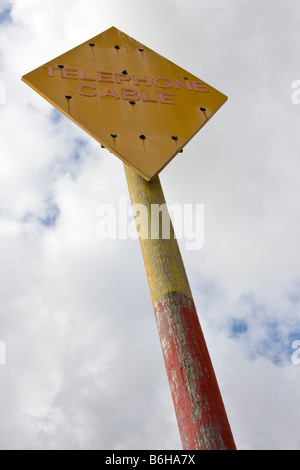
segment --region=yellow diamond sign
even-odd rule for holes
[[[22,77],[22,80],[99,142],[131,167],[147,180],[150,180],[160,172],[226,101],[227,97],[209,85],[117,29],[113,27]]]

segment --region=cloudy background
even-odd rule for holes
[[[292,103],[292,82],[300,78],[300,12],[294,1],[264,0],[257,2],[246,0],[99,0],[54,0],[46,2],[35,0],[0,0],[0,78],[6,86],[6,103],[0,105],[0,340],[6,343],[6,365],[0,365],[0,449],[181,449],[180,442],[139,245],[135,240],[99,240],[96,235],[98,206],[103,203],[117,204],[119,196],[129,197],[122,163],[55,110],[21,81],[21,76],[114,25],[229,96],[229,100],[187,147],[160,175],[168,203],[196,203],[205,205],[205,245],[201,251],[187,251],[183,239],[180,245],[200,319],[211,355],[238,449],[300,449],[299,402],[300,367],[292,363],[292,342],[300,339],[300,259],[299,240],[300,218],[300,106]]]

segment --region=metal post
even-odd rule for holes
[[[164,205],[165,201],[159,178],[155,178],[150,182],[146,181],[128,166],[124,165],[131,200],[132,204],[140,213],[136,220],[153,305],[165,363],[182,443],[184,450],[235,450],[235,445],[220,392],[199,321],[178,245],[171,222],[171,236],[167,239],[163,239],[161,230],[158,239],[151,239],[150,233],[148,239],[144,236],[153,223],[151,219],[151,211],[152,205]],[[142,221],[141,212],[141,205],[147,209],[147,218]],[[157,228],[162,229],[161,219]]]

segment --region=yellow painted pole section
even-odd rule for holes
[[[145,222],[144,213],[139,213],[137,219],[137,227],[140,235],[140,242],[148,280],[152,302],[154,307],[159,298],[163,295],[171,291],[180,292],[188,297],[192,296],[188,280],[179,249],[177,240],[175,239],[173,226],[169,217],[170,227],[170,239],[162,239],[161,235],[162,229],[162,217],[160,217],[160,221],[158,229],[160,234],[158,239],[151,239],[151,206],[156,205],[162,206],[166,204],[159,177],[155,177],[150,183],[146,181],[128,166],[124,165],[132,205],[138,209],[140,204],[147,209],[148,218]],[[141,237],[147,230],[148,239],[142,238]],[[146,227],[139,227],[146,222]],[[170,213],[167,211],[168,217]]]
[[[155,177],[150,183],[146,181],[128,166],[124,165],[131,200],[133,207],[155,315],[180,434],[184,450],[235,450],[235,445],[217,382],[201,328],[184,266],[165,201],[159,178]],[[164,217],[154,217],[152,213],[165,206]],[[170,224],[170,235],[167,234],[165,224]]]

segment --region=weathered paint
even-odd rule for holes
[[[170,220],[170,239],[150,239],[150,233],[148,239],[140,238],[141,247],[153,305],[163,295],[171,291],[180,292],[191,298],[192,296],[189,284],[178,246],[177,240],[175,238],[173,227]],[[149,222],[151,214],[151,204],[163,205],[165,201],[159,177],[154,178],[149,184],[134,171],[133,171],[125,164],[125,169],[131,201],[133,206],[137,206],[141,204],[147,208],[147,212],[149,216],[148,223],[148,227],[152,226]],[[157,230],[161,235],[161,225]],[[142,227],[140,232],[143,232]]]
[[[140,241],[161,344],[182,443],[184,450],[235,450],[235,445],[218,385],[199,321],[186,273],[172,226],[170,239],[161,239],[153,240],[140,237]],[[142,204],[148,208],[149,218],[151,214],[151,204],[166,204],[158,176],[151,182],[147,182],[125,164],[125,169],[132,205]],[[138,223],[142,224],[140,217]],[[141,233],[143,229],[138,227]]]
[[[150,180],[161,171],[214,115],[227,100],[226,96],[208,84],[116,28],[113,27],[23,76],[22,80],[101,144],[142,175],[146,180]],[[144,135],[146,139],[140,140],[139,135]],[[176,142],[172,139],[174,135],[178,136]]]
[[[192,299],[178,292],[170,292],[161,297],[156,303],[154,309],[162,348],[171,391],[183,447],[187,450],[219,450],[234,449],[234,443],[219,389],[204,338],[199,322],[194,303]]]

